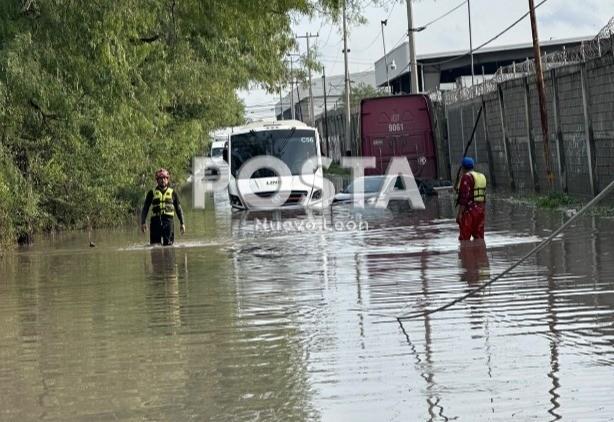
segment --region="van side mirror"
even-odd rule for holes
[[[229,160],[228,157],[228,146],[229,145],[225,144],[222,155],[223,159],[227,164]]]

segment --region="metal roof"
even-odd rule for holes
[[[519,43],[506,45],[485,47],[478,50],[474,50],[473,54],[476,55],[523,49],[533,49],[533,43]],[[589,41],[595,38],[593,34],[592,36],[577,37],[553,40],[540,41],[540,46],[542,47],[557,46],[569,44],[580,43],[584,41]],[[457,50],[452,51],[424,54],[417,54],[417,60],[442,59],[461,55],[465,54],[469,54],[469,50]],[[402,44],[406,45],[407,41]],[[396,48],[400,48],[402,45]]]

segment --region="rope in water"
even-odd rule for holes
[[[396,317],[397,321],[400,323],[404,320],[410,320],[444,311],[483,290],[498,280],[518,266],[527,259],[541,250],[553,240],[578,218],[604,198],[614,187],[614,179],[608,186],[567,221],[556,230],[552,234],[504,271],[493,278],[484,284],[457,298],[437,308],[418,312],[404,314]]]

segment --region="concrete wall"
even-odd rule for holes
[[[520,192],[534,192],[547,193],[551,191],[565,192],[578,197],[587,198],[594,196],[614,179],[614,57],[610,52],[608,55],[585,63],[572,65],[551,70],[545,73],[549,135],[548,143],[550,167],[554,181],[551,189],[547,178],[544,142],[542,132],[535,76],[514,79],[499,84],[496,91],[471,100],[447,105],[446,112],[450,158],[450,166],[454,174],[470,136],[480,107],[485,107],[477,126],[475,138],[467,154],[476,159],[478,169],[486,173],[492,186]]]

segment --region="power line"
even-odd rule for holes
[[[322,31],[323,25],[324,27],[325,22],[323,19],[320,24],[320,26],[317,32],[318,34]],[[317,50],[319,46],[319,39],[316,39],[315,43],[314,44],[314,49],[316,49]]]
[[[422,66],[437,66],[459,60],[460,59],[469,56],[471,53],[481,49],[487,45],[494,41],[503,35],[514,27],[530,14],[530,11],[528,11],[502,31],[474,49],[461,54],[451,58],[437,62],[433,62],[423,63]],[[548,1],[549,0],[543,0],[535,6],[535,10],[536,9]],[[400,74],[406,71],[409,68],[410,64],[409,62],[399,73]]]
[[[446,17],[450,14],[457,10],[465,4],[467,3],[467,0],[465,0],[455,7],[451,9],[447,12],[433,20],[421,26],[422,27],[426,28],[442,19]]]
[[[244,109],[249,111],[253,111],[266,110],[276,106],[277,104],[277,103],[269,105],[264,106],[260,106],[246,107]]]
[[[436,18],[421,26],[418,26],[418,28],[426,28],[434,23],[435,23],[457,10],[465,4],[467,3],[467,0],[464,0],[463,2]],[[391,49],[392,50],[393,50],[397,47],[404,41],[407,36],[407,32],[404,32],[401,38],[397,42]]]
[[[477,47],[464,53],[449,59],[437,62],[424,63],[424,66],[436,66],[452,62],[462,58],[468,56],[472,53],[484,47],[499,38],[518,24],[531,13],[528,11],[502,31],[485,42]],[[548,1],[549,0],[543,0],[535,6],[535,10],[536,9]]]
[[[343,62],[343,58],[342,57],[334,56],[321,56],[322,61],[327,62],[336,63]],[[373,61],[370,59],[355,59],[351,60],[347,60],[349,61],[349,63],[355,64],[372,65]]]
[[[376,36],[367,47],[363,48],[363,50],[367,50],[373,46],[381,37],[381,33],[378,29],[378,33]],[[396,5],[396,0],[393,4],[387,17],[386,20],[390,19],[392,12],[393,12]]]
[[[269,102],[267,103],[259,103],[247,105],[243,106],[246,108],[256,108],[272,106],[276,104],[276,102]]]

